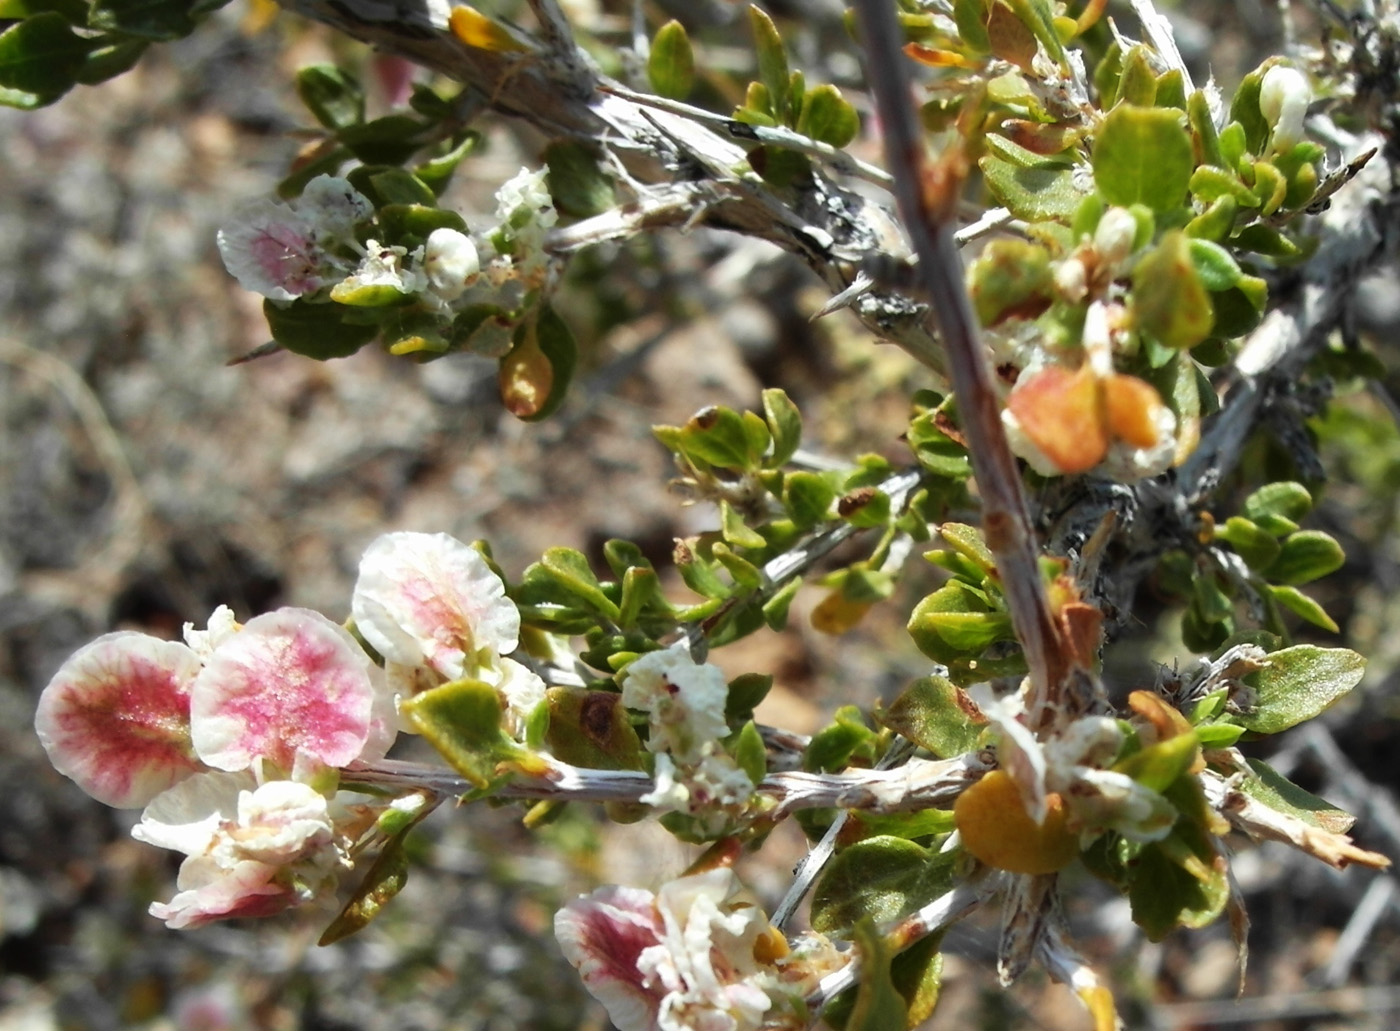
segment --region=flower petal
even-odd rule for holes
[[[293,770],[298,754],[331,767],[345,766],[360,756],[369,735],[375,692],[371,677],[371,663],[348,632],[315,611],[288,608],[256,617],[216,649],[191,689],[191,724],[195,750],[208,765],[225,770],[245,770],[261,757],[285,771]]]
[[[610,886],[571,902],[555,915],[555,935],[567,960],[578,969],[587,990],[603,1004],[618,1031],[649,1031],[655,1027],[662,993],[645,987],[637,964],[643,951],[659,944],[663,932],[651,893],[640,889]]]
[[[119,632],[103,636],[77,652],[59,670],[40,697],[35,727],[54,767],[99,801],[118,808],[138,808],[200,768],[190,742],[190,686],[200,669],[195,653],[184,645],[133,632]]]
[[[396,533],[382,535],[369,546],[362,560],[352,600],[352,611],[357,629],[387,660],[407,666],[427,665],[448,679],[459,679],[475,669],[478,651],[497,656],[513,651],[519,639],[519,612],[505,595],[504,585],[479,552],[446,534]]]
[[[201,857],[191,857],[182,864],[179,879],[181,890],[169,903],[153,903],[149,909],[151,915],[166,922],[173,929],[195,928],[222,919],[269,916],[280,912],[301,900],[293,887],[275,882],[276,867],[252,861],[242,862],[234,870],[224,870],[211,860]]]

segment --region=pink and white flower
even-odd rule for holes
[[[578,968],[588,990],[605,1006],[620,1031],[750,1031],[761,1026],[764,1013],[773,1006],[768,994],[754,982],[763,971],[754,954],[758,937],[769,929],[762,912],[738,900],[740,885],[731,870],[719,869],[669,882],[657,895],[635,889],[608,887],[568,905],[555,917],[555,933],[567,958]]]
[[[761,1027],[803,1027],[807,1024],[800,1002],[823,975],[847,962],[826,940],[815,937],[800,939],[795,950],[746,897],[738,878],[726,868],[675,879],[654,893],[634,888],[608,886],[568,904],[555,916],[555,934],[565,955],[579,971],[588,991],[603,1004],[619,1031],[754,1031]]]
[[[287,774],[305,763],[323,767],[341,767],[357,759],[382,757],[383,731],[375,727],[376,713],[377,671],[349,632],[312,610],[288,608],[256,617],[214,649],[191,689],[191,720],[194,748],[207,765],[230,771],[247,769],[263,759]]]
[[[54,767],[99,801],[118,808],[137,808],[203,767],[193,747],[190,724],[191,687],[201,669],[198,658],[189,647],[131,631],[107,634],[78,651],[59,669],[39,699],[35,727]]]
[[[138,840],[187,854],[177,881],[180,892],[168,903],[152,904],[151,913],[175,928],[191,927],[224,918],[269,915],[334,888],[336,870],[349,864],[346,848],[349,844],[338,831],[327,798],[304,783],[277,779],[258,786],[250,773],[211,772],[194,776],[159,796],[147,808],[132,835]]]
[[[504,585],[477,550],[445,534],[387,533],[374,541],[363,556],[352,598],[352,612],[357,630],[386,660],[408,667],[426,666],[450,681],[474,675],[483,665],[493,665],[497,657],[515,651],[521,622],[515,605],[506,597]]]
[[[330,281],[329,257],[317,242],[316,228],[288,205],[279,202],[262,201],[247,208],[217,232],[216,240],[224,265],[244,288],[274,300],[287,301],[318,291]]]

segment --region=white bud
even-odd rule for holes
[[[1055,286],[1062,297],[1070,303],[1079,303],[1087,294],[1087,273],[1083,262],[1077,257],[1070,257],[1057,265],[1054,271]]]
[[[1282,65],[1275,65],[1266,72],[1261,83],[1259,102],[1261,113],[1273,129],[1271,143],[1274,153],[1287,151],[1302,140],[1304,119],[1312,99],[1312,92],[1307,78],[1296,69]]]
[[[1132,254],[1138,229],[1138,222],[1129,211],[1120,207],[1114,207],[1106,211],[1100,220],[1094,235],[1094,247],[1102,259],[1112,267],[1125,260]]]
[[[455,299],[477,278],[480,268],[478,252],[472,240],[461,232],[448,228],[440,228],[433,231],[427,239],[424,253],[423,268],[431,290],[439,297],[448,301]]]

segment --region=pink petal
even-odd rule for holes
[[[36,730],[55,768],[72,779],[89,795],[116,808],[137,808],[202,767],[190,746],[190,686],[201,668],[193,652],[184,645],[133,632],[119,632],[103,636],[74,654],[59,670],[41,695],[35,721]]]
[[[300,898],[293,888],[272,880],[278,871],[277,867],[250,861],[241,862],[231,870],[212,872],[207,861],[197,858],[187,859],[182,866],[180,880],[182,885],[191,880],[201,881],[196,886],[181,891],[168,903],[154,903],[148,908],[151,915],[166,922],[173,929],[195,928],[221,919],[252,918],[274,915],[299,902]]]
[[[447,535],[402,532],[382,535],[369,546],[362,560],[352,599],[352,611],[358,631],[388,660],[407,666],[427,665],[452,680],[469,674],[469,662],[480,649],[496,656],[510,653],[517,646],[520,622],[518,611],[505,594],[504,585],[477,550]]]
[[[567,960],[577,968],[588,992],[601,1002],[619,1031],[650,1031],[655,1028],[661,1000],[659,994],[644,987],[638,961],[642,951],[659,943],[663,932],[651,892],[627,887],[607,887],[567,904],[555,917],[555,935]]]
[[[342,767],[359,757],[369,734],[374,694],[369,660],[347,631],[312,610],[287,608],[253,618],[243,629],[218,646],[191,688],[191,720],[194,749],[209,766],[232,771],[250,768],[256,759],[264,758],[289,773],[299,755],[331,767]]]

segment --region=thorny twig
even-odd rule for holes
[[[945,346],[946,361],[983,506],[983,526],[987,541],[996,558],[999,577],[1030,670],[1033,694],[1028,706],[1032,727],[1044,727],[1050,719],[1066,669],[1063,651],[1042,583],[1038,558],[1039,551],[1022,487],[1019,466],[1008,445],[1000,416],[998,394],[963,279],[950,216],[965,170],[961,153],[953,152],[932,163],[925,150],[923,130],[910,97],[902,35],[892,6],[882,0],[857,0],[867,55],[867,74],[886,135],[887,160],[895,175],[895,192],[904,223],[918,257],[918,271]]]

